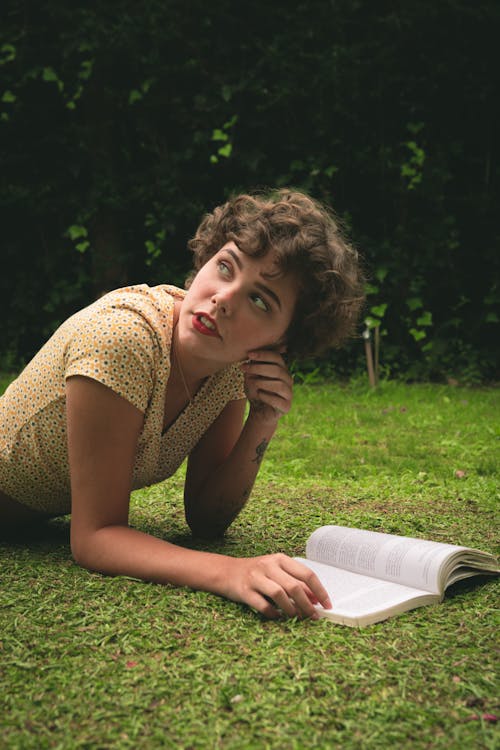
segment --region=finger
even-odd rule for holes
[[[295,578],[303,582],[309,590],[308,596],[316,597],[317,601],[326,609],[330,609],[332,605],[329,595],[327,591],[313,571],[305,565],[292,558],[286,557],[281,565],[285,571]]]
[[[246,386],[255,390],[264,390],[276,393],[284,398],[288,398],[291,400],[293,392],[293,385],[291,380],[292,379],[286,376],[278,377],[270,377],[266,374],[258,374],[247,371],[244,374],[245,382]]]
[[[260,377],[253,377],[245,375],[245,387],[255,393],[262,391],[275,394],[292,402],[293,390],[290,384],[278,379],[272,379]]]
[[[255,402],[264,404],[272,408],[280,414],[286,414],[290,411],[291,405],[290,400],[275,393],[258,388],[254,399],[250,398],[250,402],[255,401]]]
[[[245,598],[247,602],[251,601],[253,606],[268,616],[276,616],[272,609],[273,604],[276,610],[280,610],[289,617],[309,617],[315,619],[319,617],[315,605],[321,601],[324,605],[330,605],[327,594],[313,572],[304,565],[281,553],[258,558],[252,573],[253,582],[250,590]],[[314,592],[316,587],[322,599]],[[261,601],[262,597],[271,608]]]
[[[278,619],[282,617],[282,612],[277,608],[272,600],[255,592],[255,593],[248,595],[247,600],[248,605],[268,619]]]
[[[247,375],[256,378],[264,378],[272,380],[282,380],[285,382],[292,384],[293,380],[286,366],[279,363],[260,362],[260,363],[249,361],[241,364],[240,369]]]
[[[314,606],[317,600],[314,594],[304,582],[286,572],[284,568],[287,558],[283,554],[263,559],[264,568],[254,589],[269,599],[289,617],[313,617],[316,613]]]
[[[315,608],[318,601],[312,591],[308,588],[306,584],[283,571],[275,574],[271,583],[273,592],[271,595],[274,602],[290,617],[296,616],[300,618],[308,617],[309,618],[317,619],[318,615]]]
[[[319,602],[313,593],[302,582],[292,579],[292,583],[288,585],[287,590],[301,618],[307,617],[314,619],[318,619],[319,616],[316,610],[316,606]]]
[[[259,387],[264,387],[270,390],[277,390],[291,394],[293,390],[293,380],[287,371],[267,368],[247,366],[242,368],[246,382],[254,383]]]
[[[283,355],[280,351],[267,349],[262,349],[258,350],[253,350],[248,353],[248,361],[253,362],[257,362],[273,364],[279,364],[282,366],[286,367],[286,364]]]
[[[255,404],[262,403],[278,410],[283,413],[288,413],[291,407],[292,401],[292,392],[285,389],[281,389],[277,391],[275,387],[271,383],[269,389],[262,387],[260,383],[251,382],[245,381],[245,388],[247,397],[251,403],[255,402]]]
[[[294,600],[292,600],[285,588],[274,577],[262,580],[259,587],[261,593],[273,602],[275,606],[289,617],[295,617],[300,616],[301,612],[295,605]],[[284,579],[284,583],[286,584],[289,582]]]
[[[256,390],[263,390],[275,393],[282,396],[291,398],[292,392],[291,385],[283,380],[276,378],[267,378],[259,376],[252,376],[245,374],[245,381],[249,387],[252,387]]]

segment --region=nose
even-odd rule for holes
[[[212,295],[212,303],[216,307],[217,311],[226,316],[232,315],[236,306],[237,290],[232,286],[228,285],[219,290]]]

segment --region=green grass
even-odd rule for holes
[[[359,631],[327,622],[265,621],[247,608],[206,593],[140,583],[126,578],[108,579],[77,568],[70,557],[67,519],[50,522],[45,533],[3,544],[0,550],[0,748],[218,748],[239,750],[243,748],[494,748],[499,730],[487,715],[498,714],[498,580],[460,583],[451,590],[442,605],[422,608]],[[493,389],[465,389],[442,386],[383,384],[375,393],[361,386],[320,385],[296,387],[295,404],[270,447],[252,500],[222,543],[196,546],[245,556],[280,550],[292,555],[302,553],[307,535],[318,525],[331,522],[469,545],[498,553],[498,504],[499,426],[498,393]],[[182,515],[182,472],[170,482],[134,494],[131,518],[133,525],[180,543],[192,545]]]

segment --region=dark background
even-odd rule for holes
[[[1,237],[0,306],[0,369],[15,369],[31,356],[62,320],[103,292],[128,283],[182,283],[191,261],[185,246],[204,212],[224,201],[229,194],[263,186],[295,186],[333,205],[366,260],[371,275],[366,313],[382,331],[381,360],[383,373],[411,378],[454,378],[471,383],[496,378],[499,287],[499,71],[500,5],[496,0],[403,2],[326,0],[237,3],[220,0],[145,0],[18,2],[4,0],[0,14],[0,205]],[[321,365],[343,376],[363,367],[363,346],[359,339]]]

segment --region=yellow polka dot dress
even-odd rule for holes
[[[165,395],[170,369],[170,357],[175,299],[183,299],[185,291],[169,285],[153,286],[137,285],[113,291],[71,317],[62,325],[0,398],[0,491],[32,509],[52,514],[70,513],[71,508],[66,423],[65,381],[69,376],[83,375],[101,382],[136,406],[144,415],[144,424],[139,438],[133,473],[133,490],[158,482],[172,475],[229,401],[244,398],[243,375],[237,366],[228,366],[206,380],[195,396],[166,432],[162,434]]]

